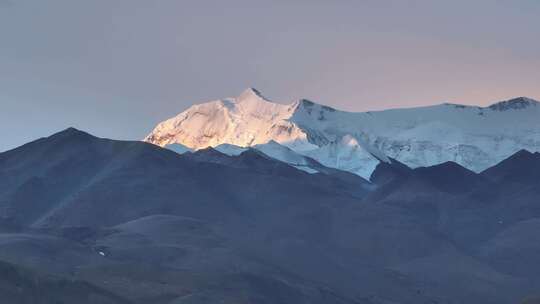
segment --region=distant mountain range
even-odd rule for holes
[[[174,117],[159,124],[144,140],[162,146],[179,143],[182,150],[194,150],[226,144],[243,148],[256,146],[261,148],[268,143],[283,145],[298,154],[295,159],[307,156],[326,166],[352,172],[368,180],[379,162],[393,158],[413,168],[440,164],[451,160],[475,172],[480,172],[523,149],[535,152],[540,151],[540,102],[522,97],[496,103],[487,107],[446,104],[424,107],[355,113],[341,111],[303,99],[289,104],[273,103],[255,89],[248,89],[235,98],[228,98],[195,105]],[[288,161],[291,153],[280,160]]]
[[[0,299],[9,303],[146,303],[168,304],[189,303],[455,303],[517,303],[540,296],[540,153],[520,150],[479,173],[450,160],[431,166],[413,168],[379,150],[367,153],[378,160],[369,180],[294,151],[311,144],[315,139],[280,145],[277,138],[254,148],[220,145],[212,136],[205,138],[216,147],[178,153],[143,142],[102,139],[72,128],[0,154]],[[533,111],[537,106],[529,101],[517,110],[516,101],[482,110],[485,117]],[[468,113],[474,109],[444,105],[421,110]],[[290,134],[302,134],[304,129],[291,124]],[[205,114],[200,116],[202,131],[207,122]],[[320,132],[320,143],[331,133]],[[158,143],[165,145],[178,139],[171,138]],[[258,108],[263,118],[270,112]],[[383,116],[395,115],[390,111],[378,113]],[[195,123],[192,115],[185,122]]]

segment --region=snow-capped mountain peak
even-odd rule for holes
[[[288,120],[294,112],[294,104],[287,105],[271,102],[267,99],[257,90],[251,88],[242,92],[238,97],[223,99],[195,105],[174,117],[158,124],[152,133],[145,138],[146,141],[162,146],[173,143],[180,143],[192,149],[198,149],[226,143],[244,147],[265,143],[272,139],[281,143],[286,142],[290,145],[301,145],[307,143],[306,134]]]
[[[536,106],[540,105],[540,102],[537,101],[533,99],[525,97],[519,97],[517,98],[516,98],[505,101],[498,102],[491,105],[488,108],[492,110],[498,111],[515,110],[525,109],[532,106]]]
[[[530,98],[521,97],[497,103],[487,107],[446,104],[423,107],[354,113],[342,111],[304,99],[289,103],[273,102],[256,89],[250,88],[245,90],[237,97],[223,99],[195,105],[174,117],[160,123],[144,140],[162,146],[177,143],[194,150],[228,144],[240,147],[250,147],[271,143],[266,147],[271,152],[286,153],[281,149],[271,150],[272,142],[288,148],[296,153],[311,157],[326,166],[349,171],[368,179],[378,162],[388,162],[390,157],[412,167],[428,166],[450,161],[456,162],[474,171],[479,172],[520,150],[540,151],[540,103]]]
[[[264,97],[261,92],[254,88],[246,88],[235,100],[238,102],[253,101],[253,100],[270,102],[269,101],[269,100]]]

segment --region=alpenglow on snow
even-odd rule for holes
[[[246,147],[253,147],[262,151],[270,151],[270,156],[294,165],[303,156],[311,157],[326,166],[351,172],[368,179],[376,166],[381,161],[388,162],[395,159],[411,167],[430,166],[449,161],[453,161],[476,172],[480,172],[522,149],[533,152],[540,151],[540,102],[522,97],[496,103],[487,107],[470,106],[446,103],[432,106],[364,112],[345,112],[304,99],[287,104],[275,103],[264,97],[259,91],[249,88],[235,98],[227,98],[194,105],[176,116],[160,123],[144,140],[163,147],[174,144],[193,150],[209,147],[225,150],[241,152]],[[271,154],[276,150],[276,143],[283,146],[283,151]]]

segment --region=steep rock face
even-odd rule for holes
[[[455,162],[475,172],[479,172],[508,157],[519,150],[540,151],[540,102],[523,97],[497,103],[487,107],[468,106],[453,104],[444,104],[424,107],[355,113],[341,111],[306,100],[300,100],[287,105],[271,102],[254,89],[248,89],[239,96],[192,106],[175,117],[160,123],[144,140],[162,146],[175,143],[194,149],[230,144],[242,147],[254,146],[274,141],[289,148],[298,153],[311,157],[327,167],[339,168],[368,178],[380,161],[388,162],[389,157],[395,159],[411,167],[430,166],[450,161]]]

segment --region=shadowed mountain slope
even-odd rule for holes
[[[268,192],[277,197],[282,193],[288,193],[275,203],[288,206],[310,203],[326,205],[330,198],[343,196],[344,201],[351,199],[334,189],[334,180],[323,174],[312,175],[301,171],[251,150],[237,157],[229,157],[214,150],[200,151],[185,157],[153,145],[141,142],[128,142],[100,139],[74,129],[69,129],[45,139],[41,139],[0,155],[0,179],[7,181],[1,184],[0,203],[4,220],[36,227],[66,225],[112,225],[146,215],[158,213],[180,214],[213,219],[227,215],[243,215],[256,212],[251,201],[256,197],[261,207],[269,197],[262,194]],[[204,161],[191,161],[194,157],[200,159],[204,153]],[[352,185],[361,192],[363,185]],[[302,199],[297,199],[296,195],[303,195]],[[211,160],[214,156],[221,160]],[[355,181],[362,183],[361,177]]]
[[[479,175],[454,163],[411,169],[395,160],[378,164],[369,182],[352,174],[328,168],[315,173],[305,172],[251,148],[236,156],[226,155],[210,148],[181,155],[147,143],[102,139],[74,129],[69,129],[0,154],[0,259],[18,267],[30,268],[41,276],[53,275],[55,280],[74,282],[81,296],[98,292],[102,298],[136,303],[206,303],[210,302],[253,303],[515,303],[537,295],[540,285],[534,240],[540,212],[538,179],[534,178],[536,154],[521,152]],[[0,295],[11,295],[15,287],[6,284]],[[31,289],[38,292],[42,286],[31,285]],[[15,303],[26,303],[16,297]]]

